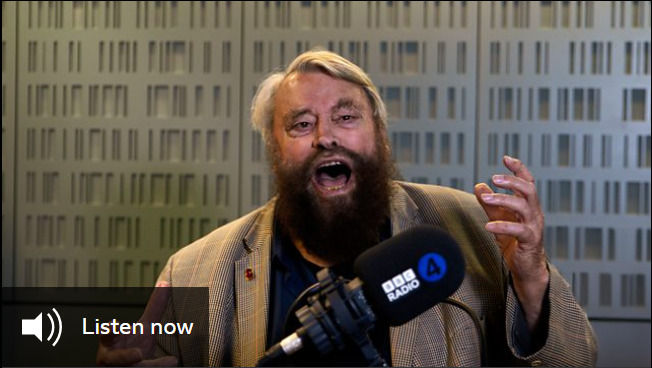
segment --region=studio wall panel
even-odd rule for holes
[[[148,286],[154,281],[171,253],[238,215],[239,178],[240,90],[241,4],[228,2],[119,2],[107,1],[51,2],[32,1],[18,3],[17,71],[20,81],[16,91],[17,110],[16,211],[15,286]]]

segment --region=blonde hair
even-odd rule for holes
[[[328,74],[332,77],[350,82],[360,86],[366,94],[370,103],[376,128],[385,130],[387,125],[387,110],[376,87],[366,73],[358,66],[336,53],[320,49],[314,49],[298,56],[284,71],[280,71],[269,74],[260,84],[254,96],[251,107],[251,122],[255,129],[261,132],[266,145],[270,147],[271,142],[276,93],[279,87],[286,77],[296,73],[306,73],[318,71]]]

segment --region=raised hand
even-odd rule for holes
[[[534,329],[538,322],[549,279],[543,242],[544,217],[539,201],[533,176],[525,165],[519,160],[505,155],[502,162],[514,175],[494,175],[492,181],[498,187],[510,190],[513,194],[506,194],[494,193],[489,186],[483,183],[477,184],[474,190],[476,197],[490,219],[485,228],[495,235],[503,256],[510,271],[516,292],[524,311],[530,329]]]

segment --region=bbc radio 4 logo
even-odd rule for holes
[[[387,297],[389,302],[394,302],[420,287],[421,283],[413,268],[409,268],[381,284],[381,286]],[[418,272],[422,279],[429,283],[436,282],[442,279],[446,273],[447,267],[445,259],[438,253],[431,252],[424,255],[419,259],[418,266]]]
[[[420,283],[415,273],[411,267],[403,272],[393,277],[392,279],[388,280],[381,285],[390,303],[393,302],[406,295],[410,292],[419,288]]]
[[[33,335],[37,337],[42,343],[43,340],[43,332],[42,325],[43,327],[42,318],[43,313],[39,313],[37,317],[33,319],[22,319],[22,335]],[[62,332],[62,321],[60,316],[56,309],[52,308],[53,313],[56,317],[56,323],[51,314],[48,311],[47,316],[50,322],[50,332],[47,338],[47,341],[51,341],[53,338],[56,330],[58,330],[56,338],[52,342],[52,346],[56,346],[61,336]]]

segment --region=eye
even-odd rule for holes
[[[302,135],[307,133],[311,131],[314,124],[310,122],[306,121],[301,121],[291,125],[288,130],[288,132],[292,135]]]
[[[340,124],[351,124],[357,121],[358,116],[350,114],[343,114],[338,117],[337,120]]]

